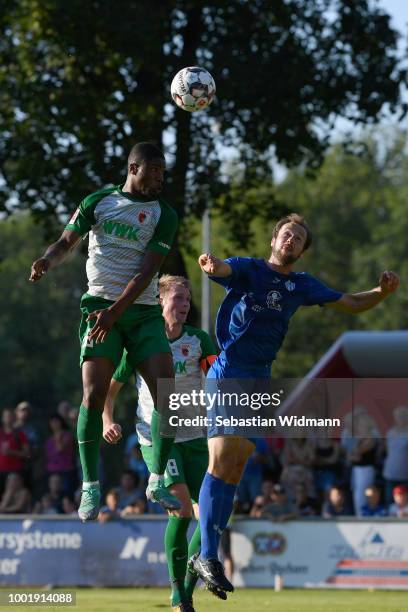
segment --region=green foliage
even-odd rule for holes
[[[166,128],[173,165],[167,192],[182,216],[200,215],[211,199],[231,224],[237,216],[246,220],[249,211],[235,197],[231,199],[221,162],[226,146],[231,146],[242,167],[247,188],[258,184],[261,177],[270,177],[269,161],[273,150],[278,160],[291,166],[303,162],[315,167],[321,161],[335,116],[341,115],[366,123],[379,119],[385,102],[394,110],[400,103],[400,87],[405,74],[397,59],[397,33],[390,27],[389,18],[376,4],[361,0],[281,0],[274,2],[232,0],[224,3],[210,0],[167,0],[153,4],[146,0],[109,2],[97,0],[62,2],[54,0],[4,0],[0,17],[0,171],[0,210],[29,209],[49,227],[49,218],[72,210],[86,194],[106,184],[118,183],[124,174],[126,153],[135,141],[150,139],[160,142]],[[165,112],[171,77],[180,67],[200,62],[212,71],[218,87],[218,99],[208,113],[188,114],[174,108]],[[232,228],[241,243],[248,239],[244,224]]]

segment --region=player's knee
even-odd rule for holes
[[[83,403],[86,407],[90,409],[94,409],[103,410],[104,404],[106,397],[106,391],[96,385],[90,385],[84,388],[83,397]]]

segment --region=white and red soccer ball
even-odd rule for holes
[[[213,100],[215,94],[216,88],[214,80],[210,73],[203,68],[194,66],[181,69],[175,76],[171,84],[171,95],[175,103],[182,109],[189,112],[193,112],[205,109],[210,105]]]

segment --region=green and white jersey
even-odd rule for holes
[[[175,373],[177,393],[191,392],[192,388],[199,389],[201,385],[203,370],[200,363],[210,356],[216,356],[216,349],[213,342],[207,333],[200,329],[184,324],[182,335],[174,340],[169,340],[172,353]],[[138,392],[137,420],[136,429],[140,444],[151,445],[151,439],[150,426],[154,404],[147,385],[142,377],[138,374],[136,380]],[[198,427],[192,435],[190,427],[188,434],[180,432],[176,434],[175,442],[183,442],[204,437],[207,433]]]
[[[66,229],[73,230],[83,236],[89,233],[88,258],[86,268],[88,283],[88,293],[93,296],[101,297],[113,301],[117,300],[131,279],[140,271],[143,258],[148,249],[164,254],[169,252],[178,224],[176,212],[160,198],[152,200],[134,197],[122,191],[121,185],[96,192],[88,196],[83,200],[66,226]],[[150,284],[134,302],[141,304],[157,304],[157,274]]]

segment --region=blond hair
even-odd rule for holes
[[[165,274],[160,277],[159,282],[159,293],[160,297],[164,297],[168,292],[172,288],[176,286],[182,286],[187,289],[191,292],[191,288],[190,283],[188,279],[182,276],[173,275]]]

